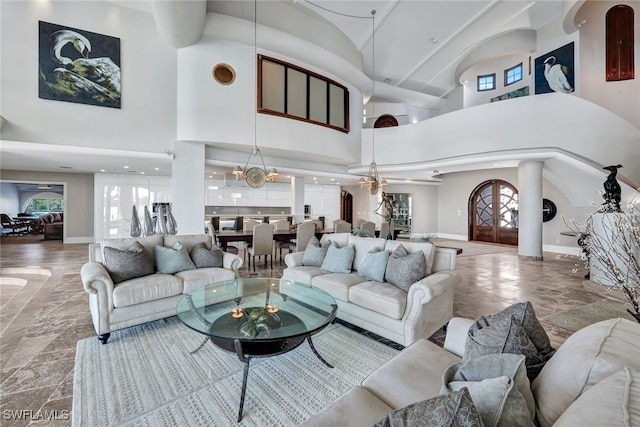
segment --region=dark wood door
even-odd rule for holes
[[[341,199],[341,219],[352,224],[353,224],[353,196],[349,192],[343,191]]]
[[[470,240],[517,245],[518,241],[518,193],[514,186],[505,181],[497,180],[490,180],[481,184],[472,192],[469,205],[470,228],[469,232]]]

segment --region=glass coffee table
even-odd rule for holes
[[[244,278],[208,284],[184,296],[177,304],[177,316],[187,326],[207,337],[192,353],[201,349],[209,340],[218,347],[235,354],[244,365],[243,381],[237,422],[241,421],[245,396],[250,360],[256,357],[267,357],[285,353],[296,348],[306,340],[314,353],[327,367],[333,368],[315,349],[311,337],[334,320],[337,309],[336,301],[328,293],[305,284],[282,279],[264,278]]]

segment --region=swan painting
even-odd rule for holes
[[[119,108],[121,99],[120,42],[117,38],[65,27],[40,21],[40,73],[39,98],[50,99]]]
[[[568,94],[573,93],[575,89],[574,82],[574,43],[573,42],[549,52],[535,59],[535,93],[538,94],[555,92]]]

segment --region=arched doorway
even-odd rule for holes
[[[499,180],[490,180],[482,183],[475,188],[471,194],[469,201],[469,240],[515,245],[518,245],[518,191],[514,186],[505,181]]]

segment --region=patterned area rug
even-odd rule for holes
[[[596,302],[562,312],[550,315],[544,318],[544,320],[556,326],[564,328],[572,331],[576,331],[591,324],[604,320],[620,317],[635,321],[635,320],[626,310],[626,305],[604,300]]]
[[[338,324],[331,325],[313,337],[315,348],[335,369],[328,368],[316,357],[306,342],[291,352],[276,357],[251,359],[243,417],[240,425],[236,422],[242,382],[243,365],[235,355],[226,352],[209,343],[193,355],[188,354],[202,342],[203,336],[187,328],[175,317],[131,328],[114,334],[107,345],[101,345],[95,337],[78,341],[74,377],[73,426],[158,425],[273,426],[293,426],[299,424],[324,407],[352,386],[359,383],[371,372],[399,352]]]

